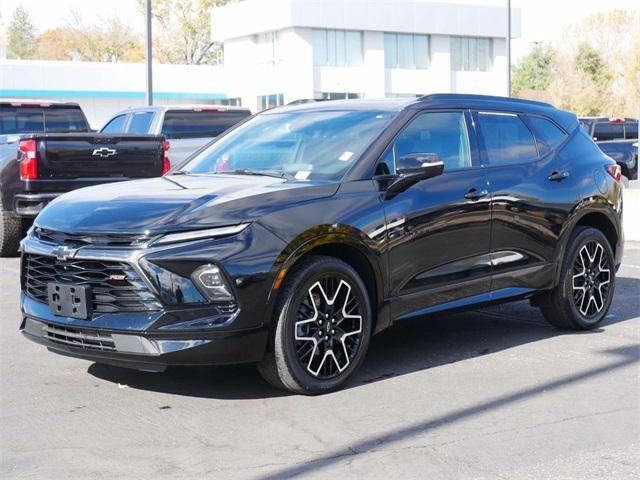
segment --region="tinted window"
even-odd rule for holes
[[[38,107],[28,107],[0,106],[0,134],[35,133],[44,132],[44,118],[43,109]]]
[[[193,174],[212,174],[244,169],[270,172],[280,175],[291,175],[298,181],[339,179],[357,162],[362,154],[396,114],[396,112],[360,110],[318,111],[294,111],[257,115],[212,144],[195,157],[182,169]]]
[[[105,125],[101,131],[103,133],[124,133],[124,129],[126,121],[127,115],[119,115],[111,120],[107,125]]]
[[[624,139],[624,123],[618,123],[600,122],[595,125],[593,136],[598,140],[605,140]]]
[[[88,125],[84,117],[79,108],[52,108],[44,108],[45,125],[47,132],[87,132],[89,129]]]
[[[490,163],[494,165],[507,164],[516,164],[530,161],[536,158],[537,154],[533,136],[521,119],[516,114],[505,114],[479,113],[479,120],[482,136]]]
[[[153,118],[153,112],[145,112],[141,113],[133,113],[130,123],[128,127],[127,133],[136,134],[145,134],[149,133],[150,126]]]
[[[563,141],[566,136],[564,132],[557,127],[554,123],[546,119],[538,117],[529,117],[528,120],[534,131],[539,153],[541,155],[543,155],[557,147]]]
[[[244,111],[167,111],[165,114],[162,133],[169,138],[191,138],[216,137],[241,120],[250,114]]]
[[[637,139],[638,137],[638,122],[627,122],[625,126],[626,132],[626,139]]]
[[[471,167],[471,161],[468,137],[463,112],[436,112],[422,114],[412,121],[401,133],[395,141],[395,164],[401,157],[411,154],[420,153],[424,154],[429,153],[438,155],[444,163],[444,170],[447,171]]]

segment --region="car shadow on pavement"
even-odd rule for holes
[[[616,294],[609,315],[598,329],[585,332],[568,332],[556,329],[546,322],[537,308],[531,307],[527,301],[516,302],[467,312],[434,316],[403,321],[373,338],[366,358],[359,371],[345,388],[356,388],[361,385],[383,380],[393,377],[461,361],[561,335],[589,335],[598,334],[610,325],[640,316],[640,298],[636,295],[640,288],[640,279],[621,277],[617,279]],[[162,374],[132,370],[100,364],[92,364],[88,370],[91,375],[112,382],[126,385],[131,388],[204,398],[233,399],[267,398],[288,395],[270,386],[261,378],[254,365],[247,365],[212,367],[172,367]]]

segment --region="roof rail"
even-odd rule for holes
[[[488,95],[466,94],[444,93],[438,93],[434,94],[430,94],[421,96],[416,99],[417,101],[436,100],[458,99],[479,100],[502,101],[502,102],[517,103],[525,105],[533,105],[542,106],[550,108],[555,108],[552,104],[544,102],[521,99],[512,97],[492,96]]]

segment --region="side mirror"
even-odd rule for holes
[[[392,197],[421,181],[441,175],[444,170],[444,165],[441,159],[437,154],[427,153],[413,153],[399,158],[397,169],[397,177],[386,187],[387,197]]]

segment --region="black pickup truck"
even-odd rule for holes
[[[588,117],[579,118],[581,127],[591,136],[601,150],[618,164],[622,170],[622,174],[627,180],[638,180],[638,120],[630,118]]]
[[[110,135],[91,133],[85,117],[77,104],[17,100],[13,101],[2,100],[0,104],[0,256],[16,255],[19,242],[34,218],[46,204],[61,194],[79,188],[104,183],[160,176],[170,169],[168,154],[169,144],[162,135]]]

